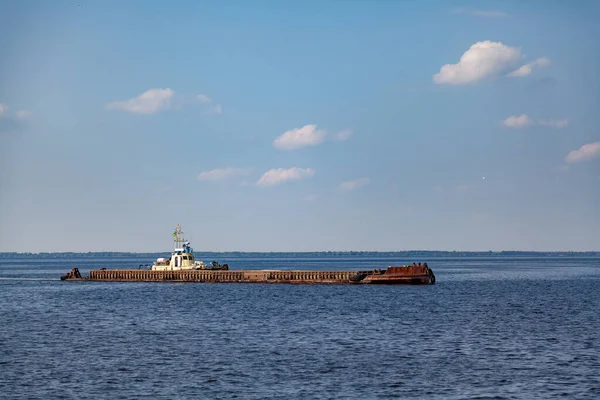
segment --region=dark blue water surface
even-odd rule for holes
[[[302,269],[364,269],[427,260],[437,277],[436,285],[426,286],[216,284],[63,282],[57,279],[76,265],[85,275],[90,268],[134,268],[153,259],[133,256],[57,258],[33,256],[0,259],[0,398],[78,399],[305,398],[547,399],[556,398],[580,399],[600,397],[600,257],[530,256],[433,257],[426,260],[404,260],[381,256],[334,256],[312,257],[255,255],[226,259],[231,268]]]

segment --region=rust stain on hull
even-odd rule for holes
[[[72,271],[61,277],[61,280],[74,281],[127,282],[192,282],[215,283],[262,283],[297,284],[435,284],[435,276],[430,268],[426,266],[415,266],[389,267],[383,271],[378,269],[366,271],[333,270],[329,271],[285,270],[193,270],[161,271],[125,269],[111,270],[103,269],[90,271],[89,276],[83,277],[77,268],[73,268]]]

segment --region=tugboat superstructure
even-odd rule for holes
[[[196,261],[193,249],[190,245],[190,242],[183,237],[183,233],[179,224],[177,224],[174,233],[173,231],[174,248],[169,259],[159,258],[152,264],[150,270],[155,271],[171,271],[194,270],[203,270],[207,269],[216,270],[228,270],[228,264],[221,265],[215,262],[208,266],[201,261]]]

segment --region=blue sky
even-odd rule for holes
[[[197,251],[411,250],[600,250],[600,4],[593,1],[449,1],[445,2],[389,1],[206,2],[82,1],[16,1],[0,3],[0,203],[0,251],[169,251],[173,227],[179,223]]]

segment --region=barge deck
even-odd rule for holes
[[[217,283],[277,283],[300,284],[435,284],[435,276],[430,268],[426,265],[420,266],[409,266],[389,267],[385,270],[376,269],[367,271],[333,270],[323,271],[311,270],[170,270],[166,271],[127,269],[110,269],[91,270],[88,276],[82,276],[78,268],[74,268],[68,273],[60,278],[61,280],[72,281],[127,282],[194,282]]]

